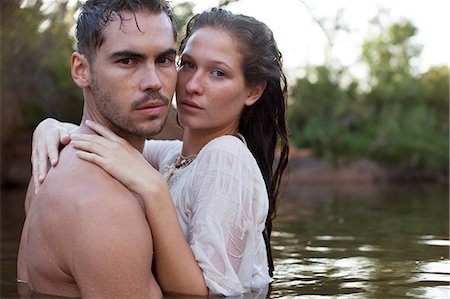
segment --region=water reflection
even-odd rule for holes
[[[280,202],[278,215],[273,235],[273,246],[276,269],[270,298],[446,298],[450,298],[450,271],[449,250],[450,246],[448,220],[449,203],[447,187],[431,186],[426,187],[353,186],[326,187],[322,186],[310,187],[289,186],[284,200]],[[18,240],[23,218],[22,212],[23,190],[2,195],[2,278],[1,282],[2,298],[15,298],[15,262]]]
[[[283,298],[300,297],[311,298],[327,296],[343,298],[450,298],[450,264],[448,257],[450,242],[448,238],[448,188],[419,188],[385,187],[371,189],[369,193],[365,187],[353,189],[326,190],[318,185],[319,191],[307,190],[301,194],[300,189],[288,191],[288,199],[280,205],[280,212],[276,231],[273,236],[276,265],[275,281],[273,285],[272,298]],[[297,201],[292,200],[294,194],[302,199]]]
[[[440,240],[435,236],[422,236],[418,242],[426,245],[439,246],[449,247],[450,245],[450,240]]]

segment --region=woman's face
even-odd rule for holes
[[[225,31],[209,27],[205,27],[194,32],[187,42],[181,57],[176,91],[177,95],[177,105],[180,123],[191,130],[202,130],[206,134],[210,133],[233,134],[237,132],[240,116],[245,104],[250,104],[249,96],[251,89],[246,86],[241,64],[242,56],[236,40]]]

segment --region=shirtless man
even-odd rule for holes
[[[39,192],[35,195],[33,179],[30,182],[25,201],[26,218],[21,239],[18,260],[18,279],[21,284],[26,283],[30,289],[37,292],[59,296],[91,298],[150,298],[161,297],[161,291],[151,271],[153,249],[151,232],[141,205],[132,192],[95,164],[77,158],[75,149],[69,144],[62,151],[58,165],[50,170]],[[159,133],[165,123],[176,84],[175,51],[176,34],[169,9],[164,0],[87,0],[77,21],[78,52],[73,53],[71,59],[71,73],[74,81],[83,90],[84,102],[82,121],[78,133],[92,132],[84,123],[88,120],[94,120],[106,126],[126,140],[138,150],[142,151],[145,138]]]

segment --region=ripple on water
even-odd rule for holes
[[[424,261],[410,260],[407,255],[402,259],[393,259],[391,252],[400,250],[380,245],[364,244],[367,240],[351,236],[333,236],[325,235],[310,237],[306,240],[292,234],[278,232],[274,240],[274,246],[276,270],[274,276],[272,298],[290,298],[302,296],[306,298],[322,298],[331,294],[340,298],[364,298],[368,296],[408,296],[414,298],[450,298],[450,261],[443,257],[434,261]],[[419,238],[418,243],[433,246],[449,246],[450,241],[432,236],[424,236]],[[389,253],[386,258],[385,253]]]

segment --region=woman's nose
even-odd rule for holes
[[[202,94],[204,89],[204,80],[202,75],[201,72],[197,71],[197,72],[190,74],[192,75],[187,78],[185,88],[188,93],[191,93]]]

